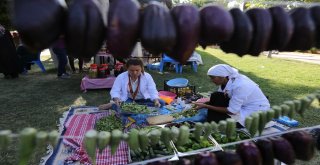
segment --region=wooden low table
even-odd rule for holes
[[[86,76],[81,80],[81,84],[80,86],[81,90],[85,92],[88,90],[86,89],[99,89],[112,88],[114,82],[116,78],[117,77],[112,76],[105,78],[96,78],[92,79],[87,76]]]

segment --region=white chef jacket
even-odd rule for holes
[[[223,90],[219,87],[218,91],[226,93],[229,97],[230,98],[229,105],[227,108],[228,111],[232,113],[232,116],[231,114],[229,115],[241,124],[244,125],[245,118],[254,112],[261,111],[265,111],[270,109],[270,103],[257,84],[250,79],[244,75],[239,75],[238,77],[230,79]]]
[[[126,101],[128,98],[128,91],[129,75],[128,71],[126,71],[117,76],[117,77],[114,83],[110,92],[111,98],[116,98],[114,97],[120,98],[121,101]],[[140,81],[139,92],[143,95],[144,99],[150,99],[152,100],[157,99],[159,98],[157,88],[156,90],[156,85],[152,77],[149,73],[143,72],[140,77]]]

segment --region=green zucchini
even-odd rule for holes
[[[103,150],[110,144],[111,138],[111,133],[106,131],[102,131],[98,133],[98,137],[96,138],[98,138],[97,145],[100,153],[102,153]]]
[[[158,129],[155,129],[151,130],[151,131],[148,135],[148,136],[150,140],[151,145],[154,146],[158,144],[160,140],[161,135],[161,131]]]
[[[251,116],[249,116],[245,118],[245,128],[249,131],[251,128],[252,123],[253,119]]]
[[[139,139],[139,131],[136,129],[131,129],[129,133],[129,139],[128,143],[131,150],[135,151],[139,149],[140,148]]]
[[[206,122],[202,125],[204,125],[204,133],[203,137],[206,138],[210,135],[211,135],[212,131],[212,128],[210,123]]]
[[[275,115],[275,111],[272,109],[271,109],[267,111],[267,123],[273,119]]]
[[[274,118],[277,119],[282,116],[282,108],[280,106],[274,105],[276,106],[272,106],[272,108],[275,112],[275,114]]]
[[[308,108],[310,103],[312,102],[310,98],[306,97],[305,97],[301,99],[301,108],[299,112],[299,114],[302,116],[300,117],[304,117],[304,111]]]
[[[284,101],[284,104],[288,105],[290,108],[290,112],[292,108],[293,111],[297,111],[296,110],[295,106],[296,108],[294,101],[290,101],[292,100],[288,101]]]
[[[139,141],[140,147],[142,150],[146,150],[149,146],[149,139],[147,135],[147,131],[143,130],[140,130],[139,133]]]
[[[173,142],[176,142],[178,139],[179,133],[179,129],[177,127],[173,126],[172,128],[171,126],[171,138]]]
[[[296,113],[300,114],[301,106],[301,100],[295,100],[293,101],[295,104],[295,109]]]
[[[122,140],[126,142],[128,142],[129,138],[129,135],[127,133],[123,133],[122,136]]]
[[[90,131],[86,132],[84,139],[84,145],[86,152],[91,160],[92,164],[95,165],[96,163],[96,152],[97,142],[97,138],[98,132],[95,130],[88,130]]]
[[[259,111],[259,128],[258,126],[259,135],[262,135],[262,133],[264,129],[267,122],[267,116],[266,111]]]
[[[200,137],[201,137],[203,133],[203,129],[204,127],[202,123],[198,122],[195,124],[195,129],[193,133],[194,138],[199,142],[200,142]]]
[[[12,132],[10,131],[12,130],[1,130],[0,133],[0,150],[5,151],[6,151],[11,141],[11,137],[10,136]]]
[[[57,147],[57,144],[59,140],[59,135],[58,131],[54,130],[50,131],[52,132],[49,132],[48,136],[49,144],[51,144],[54,148]]]
[[[296,109],[296,107],[294,101],[285,101],[284,103],[288,105],[290,108],[290,112],[289,110],[288,117],[292,119],[293,119]]]
[[[284,104],[280,105],[280,106],[282,110],[282,116],[288,116],[288,115],[290,111],[290,107],[286,104]]]
[[[112,129],[111,136],[111,144],[110,142],[111,146],[110,144],[111,150],[111,154],[113,155],[115,154],[117,150],[119,145],[122,138],[122,131],[121,131],[117,129],[113,130]]]
[[[250,116],[253,118],[252,123],[250,127],[249,132],[252,136],[255,136],[257,132],[259,127],[259,125],[260,121],[259,123],[260,116],[259,118],[259,113],[254,113]]]
[[[170,142],[171,138],[171,130],[167,127],[163,128],[161,130],[161,141],[166,147],[167,148],[171,148]]]
[[[44,131],[39,131],[38,133],[37,131],[36,138],[36,144],[37,148],[42,149],[40,150],[45,150],[47,142],[48,142],[48,133]]]
[[[19,137],[20,139],[20,141],[18,153],[18,164],[21,165],[27,165],[29,160],[34,152],[34,151],[36,144],[36,136],[37,130],[33,128],[24,128],[21,132]]]
[[[230,118],[229,118],[225,121],[227,122],[226,133],[227,138],[230,139],[234,137],[235,137],[236,133],[236,121],[234,119]]]
[[[188,142],[190,134],[190,130],[189,127],[188,127],[184,125],[182,125],[179,129],[179,135],[177,143],[177,146],[182,146]]]
[[[210,122],[212,129],[213,133],[214,133],[218,132],[218,125],[215,121],[211,121],[211,124]]]
[[[226,130],[227,122],[224,120],[220,120],[218,124],[218,128],[220,133],[222,134],[226,134]]]

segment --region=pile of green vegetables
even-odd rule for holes
[[[220,144],[225,144],[227,143],[239,141],[251,138],[251,136],[243,132],[240,132],[238,130],[236,136],[230,137],[232,138],[227,138],[227,136],[219,133],[215,133],[211,134],[214,139]]]
[[[123,112],[128,113],[143,114],[147,114],[151,113],[151,110],[149,109],[148,108],[146,105],[141,105],[134,103],[123,103],[120,107],[122,111]]]
[[[100,119],[101,120],[97,121],[96,126],[97,127],[95,127],[97,131],[106,131],[111,132],[113,130],[117,129],[121,130],[123,129],[123,125],[122,124],[121,119],[114,114],[112,114],[108,116]]]
[[[196,109],[192,108],[187,110],[183,110],[183,111],[178,113],[172,114],[173,117],[177,119],[181,118],[186,117],[186,118],[195,116],[198,112]]]
[[[173,154],[173,150],[172,149],[168,149],[162,144],[158,144],[152,147],[149,147],[148,149],[140,151],[141,152],[132,152],[134,151],[130,150],[130,155],[133,162],[142,161],[148,159],[150,159],[158,157],[162,157],[168,155]]]
[[[187,152],[200,149],[205,148],[212,147],[213,145],[213,143],[208,141],[207,139],[202,136],[201,136],[199,141],[198,141],[191,136],[190,137],[190,138],[187,143],[183,146],[178,146],[177,149],[179,152]]]

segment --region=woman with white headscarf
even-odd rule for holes
[[[204,108],[208,108],[208,114],[207,121],[215,121],[224,120],[227,118],[233,118],[243,126],[245,118],[254,112],[259,111],[265,111],[270,109],[270,105],[268,100],[261,90],[258,85],[246,76],[239,73],[238,70],[226,64],[219,64],[214,66],[209,69],[207,74],[211,79],[213,83],[219,86],[218,91],[213,93],[211,96],[209,104],[199,103],[194,103],[197,105],[197,109]]]

